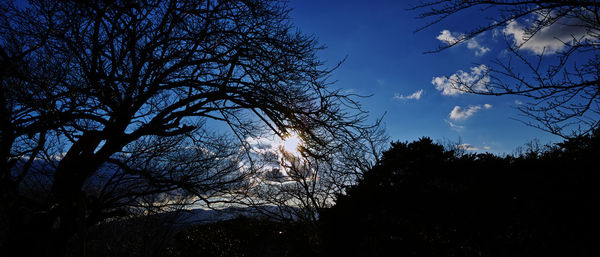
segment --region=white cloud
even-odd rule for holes
[[[450,119],[457,121],[465,120],[472,116],[477,112],[482,109],[481,105],[478,105],[474,106],[470,106],[466,108],[463,108],[459,106],[455,106],[449,115]],[[488,104],[483,104],[483,108],[488,109],[492,108],[492,105]]]
[[[487,91],[486,86],[490,81],[490,77],[487,75],[488,67],[483,64],[479,66],[471,67],[471,72],[469,73],[460,70],[453,74],[449,77],[444,76],[438,77],[434,77],[432,80],[432,84],[435,85],[436,89],[442,92],[443,95],[456,95],[464,93],[470,89],[477,91]]]
[[[518,105],[520,105],[525,104],[523,102],[519,100],[515,100],[515,104]]]
[[[461,34],[453,33],[448,30],[442,30],[438,36],[435,38],[437,39],[448,45],[456,44],[458,42],[465,39],[465,35]],[[483,46],[474,38],[473,38],[466,41],[467,43],[467,48],[475,51],[475,55],[477,56],[481,56],[490,51],[490,48]]]
[[[415,92],[410,95],[407,96],[395,94],[393,98],[395,99],[408,100],[413,99],[418,100],[420,99],[423,92],[423,89],[421,89]]]
[[[457,42],[462,39],[463,39],[464,35],[460,35],[457,37],[452,34],[449,30],[442,30],[438,36],[435,38],[449,45]]]
[[[573,42],[573,39],[581,40],[586,39],[588,30],[583,22],[579,19],[568,17],[562,18],[548,26],[544,27],[538,31],[532,36],[527,34],[526,29],[533,23],[541,20],[542,16],[538,14],[537,20],[524,25],[516,21],[509,22],[502,32],[506,35],[511,36],[516,46],[520,46],[520,49],[528,50],[536,54],[552,54],[563,49],[565,47],[565,43],[569,43]]]
[[[469,106],[468,108],[464,109],[459,106],[455,106],[449,115],[450,119],[457,121],[460,120],[464,120],[470,117],[475,114],[475,113],[481,109],[481,106]]]

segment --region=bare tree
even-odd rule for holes
[[[600,31],[599,1],[449,1],[426,1],[412,7],[411,10],[421,11],[420,18],[430,19],[428,23],[418,30],[427,28],[467,9],[477,9],[490,22],[478,26],[431,52],[437,52],[468,41],[483,33],[501,29],[505,31],[517,28],[521,33],[505,34],[509,56],[505,59],[498,59],[490,66],[482,65],[483,71],[477,79],[468,81],[455,77],[448,78],[456,89],[471,93],[486,95],[518,95],[527,97],[531,101],[518,107],[521,112],[527,119],[525,123],[563,137],[570,137],[576,134],[587,134],[600,125],[599,83],[600,75],[599,63]],[[545,40],[548,45],[535,44],[539,40]]]
[[[9,218],[8,241],[2,246],[22,251],[24,255],[48,251],[52,255],[61,255],[73,234],[101,221],[151,205],[168,205],[173,196],[203,201],[207,204],[224,201],[236,191],[247,187],[248,179],[257,171],[245,138],[267,131],[283,136],[291,131],[299,133],[311,143],[304,151],[309,157],[324,158],[338,138],[353,139],[364,126],[365,114],[351,96],[329,89],[327,79],[332,70],[325,68],[316,56],[319,47],[314,39],[297,31],[289,20],[284,2],[272,1],[46,1],[23,3],[1,2],[0,48],[2,56],[1,105],[2,110],[1,153],[2,215]],[[28,197],[23,192],[26,184],[43,191],[42,198]],[[23,243],[39,245],[20,248]]]

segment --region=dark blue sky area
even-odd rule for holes
[[[518,103],[527,100],[513,96],[483,96],[467,94],[445,94],[432,83],[435,77],[450,76],[461,70],[468,75],[475,75],[473,68],[502,56],[506,45],[504,38],[495,33],[489,32],[476,38],[476,44],[463,44],[439,53],[423,54],[443,43],[444,30],[449,30],[444,36],[457,36],[481,22],[485,22],[476,11],[465,12],[417,33],[413,31],[426,24],[425,20],[416,19],[418,12],[405,10],[410,7],[410,1],[331,1],[293,0],[289,4],[293,21],[302,32],[313,35],[327,48],[319,53],[321,57],[330,67],[347,56],[346,61],[333,74],[332,80],[337,80],[335,86],[371,97],[361,101],[374,118],[385,113],[385,126],[392,140],[409,141],[425,136],[441,141],[452,141],[470,145],[470,149],[482,152],[510,153],[527,142],[537,138],[541,143],[556,142],[561,139],[540,130],[527,126],[516,120],[521,117],[516,109]]]

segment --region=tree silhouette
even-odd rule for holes
[[[488,19],[488,23],[473,26],[471,30],[442,45],[432,52],[437,52],[469,41],[486,32],[503,31],[507,45],[507,58],[500,57],[490,65],[484,65],[479,78],[474,80],[462,80],[459,75],[447,78],[455,89],[471,93],[486,95],[517,95],[527,97],[531,101],[518,107],[522,114],[529,120],[524,123],[566,138],[588,133],[599,127],[599,82],[598,43],[600,39],[600,19],[597,1],[427,1],[414,6],[409,9],[420,11],[420,18],[430,19],[419,31],[466,10],[480,10],[477,13]]]
[[[2,60],[0,102],[2,124],[0,134],[2,215],[8,219],[7,240],[2,246],[28,254],[61,255],[73,233],[84,233],[87,226],[146,207],[167,206],[180,200],[200,200],[207,204],[225,201],[247,186],[246,178],[256,172],[246,139],[267,130],[282,137],[293,131],[300,134],[307,142],[305,154],[318,157],[361,136],[368,127],[364,125],[365,116],[353,98],[328,87],[327,77],[332,70],[325,68],[316,56],[319,47],[314,39],[297,31],[289,21],[284,2],[248,0],[244,1],[91,1],[34,1],[16,4],[5,0],[0,6],[0,52]],[[18,243],[39,244],[35,247],[25,247]]]

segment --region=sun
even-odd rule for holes
[[[298,135],[294,133],[293,133],[284,138],[283,141],[282,146],[285,151],[294,155],[298,155],[299,153],[299,148],[301,144],[301,141]]]

